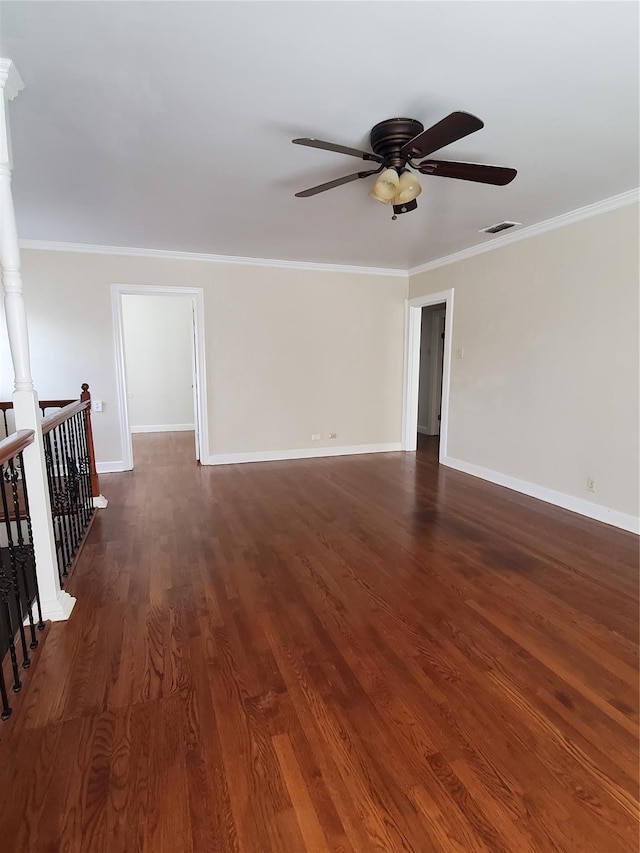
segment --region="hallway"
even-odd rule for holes
[[[110,507],[100,511],[67,588],[78,600],[70,621],[51,625],[13,719],[0,726],[0,839],[6,853],[162,853],[350,851],[475,851],[632,853],[637,850],[638,618],[637,537],[437,465],[433,452],[383,454],[203,468],[195,465],[191,432],[134,435],[135,471],[100,478]]]

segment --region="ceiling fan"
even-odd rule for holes
[[[361,150],[312,138],[299,138],[291,140],[295,144],[337,152],[378,163],[378,168],[353,173],[297,193],[295,197],[309,197],[353,181],[378,174],[378,178],[370,194],[376,200],[393,205],[394,216],[417,209],[417,197],[423,189],[410,168],[420,173],[502,186],[511,182],[517,174],[516,169],[486,165],[429,159],[420,159],[482,128],[484,124],[480,119],[466,112],[457,110],[426,130],[421,122],[407,118],[391,118],[376,124],[370,132],[371,153]]]

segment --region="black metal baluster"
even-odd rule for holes
[[[81,513],[83,532],[85,531],[89,520],[88,507],[88,498],[86,490],[86,480],[84,472],[81,420],[84,412],[77,412],[73,419],[73,424],[76,436],[77,460],[76,458],[79,480]]]
[[[38,585],[28,495],[22,451],[0,463],[0,659],[0,719],[7,720],[12,712],[9,702],[8,686],[2,665],[2,660],[8,650],[13,682],[10,687],[17,694],[22,688],[20,669],[29,669],[31,662],[30,651],[38,647],[34,617],[33,601],[37,603],[38,629],[44,629]],[[22,447],[33,441],[33,431],[28,440],[22,442]],[[22,655],[21,665],[19,661],[20,651]]]
[[[31,593],[28,575],[28,570],[32,565],[35,573],[35,565],[29,561],[32,556],[30,524],[25,506],[26,484],[24,477],[24,470],[22,462],[22,455],[7,461],[11,475],[12,495],[14,507],[14,513],[16,518],[18,546],[16,550],[16,566],[21,596],[21,625],[24,626],[25,608],[29,626],[31,639],[30,648],[35,648],[38,644],[36,638],[33,614]],[[28,541],[25,541],[23,525],[27,524]],[[20,483],[22,496],[18,487]]]
[[[70,484],[72,495],[74,510],[74,517],[76,525],[76,549],[78,548],[82,538],[83,528],[81,506],[80,477],[78,467],[78,455],[74,429],[74,418],[73,416],[63,423],[67,435],[68,443],[68,462],[71,480]]]
[[[30,659],[28,651],[24,626],[24,606],[27,606],[32,638],[32,642],[35,642],[35,631],[32,614],[28,602],[28,588],[26,580],[25,562],[26,558],[24,537],[22,529],[21,504],[18,488],[19,473],[15,465],[15,460],[12,458],[7,461],[7,465],[5,478],[11,487],[11,497],[16,528],[17,545],[13,549],[11,564],[17,618],[23,657],[22,667],[26,669],[30,667]],[[24,603],[23,600],[22,587],[24,587]]]
[[[62,438],[63,446],[64,450],[63,455],[65,471],[66,490],[68,497],[69,518],[72,531],[72,558],[78,549],[79,538],[77,511],[76,480],[74,476],[72,460],[70,454],[70,446],[67,425],[68,421],[63,421],[59,426]]]
[[[8,695],[2,667],[0,667],[0,696],[2,704],[2,709],[0,713],[0,719],[4,721],[9,718],[12,712],[8,702]]]
[[[78,441],[77,424],[77,413],[68,420],[70,435],[70,441],[72,450],[71,454],[77,474],[77,512],[80,529],[82,535],[86,521],[84,514],[84,499],[80,466],[80,454]]]
[[[64,569],[67,561],[66,542],[66,533],[61,513],[61,501],[59,475],[59,464],[57,442],[55,434],[55,429],[46,433],[45,439],[48,443],[51,459],[50,489],[52,512],[52,516],[55,520],[60,534],[59,542],[60,554],[58,563],[60,582],[62,585]]]
[[[0,592],[3,602],[3,610],[8,644],[14,681],[12,688],[15,693],[19,692],[22,686],[19,676],[18,662],[14,640],[14,631],[10,605],[10,595],[14,587],[12,580],[8,574],[3,569],[0,581]],[[6,492],[5,475],[5,468],[3,464],[0,468],[0,490],[5,523],[5,530],[7,537],[10,564],[13,570],[15,564],[13,536]],[[18,619],[19,617],[20,609],[18,605]]]
[[[83,451],[83,468],[85,476],[89,519],[91,518],[95,510],[93,500],[92,473],[92,458],[87,431],[87,411],[83,410],[80,414],[81,419],[80,423]]]
[[[9,434],[8,425],[7,410],[3,408],[2,410],[4,425],[4,437],[7,437]]]
[[[56,546],[56,556],[58,567],[58,572],[60,581],[62,584],[62,573],[65,561],[63,537],[61,520],[57,510],[58,497],[55,477],[54,462],[51,438],[51,433],[49,432],[44,434],[44,451],[49,491],[55,542]]]
[[[29,504],[27,484],[24,473],[23,454],[19,453],[18,460],[20,469],[23,473],[22,477],[24,505],[28,536],[28,549],[32,563],[34,575],[34,597],[36,604],[38,620],[37,625],[38,629],[42,631],[45,626],[43,621],[38,581],[33,543],[33,537]],[[37,646],[38,642],[36,638],[35,645]]]
[[[89,519],[92,517],[95,511],[92,478],[92,449],[89,444],[89,438],[87,430],[87,409],[81,413],[81,432],[83,447],[83,463],[86,481],[86,487],[88,502]]]
[[[90,517],[86,478],[85,474],[82,425],[83,411],[76,413],[73,419],[73,425],[76,436],[76,441],[77,455],[76,460],[79,480],[81,516],[83,535],[86,531]]]
[[[80,479],[80,489],[82,512],[82,525],[85,530],[91,516],[89,509],[89,495],[87,491],[87,484],[86,467],[84,457],[84,443],[82,439],[83,435],[82,425],[84,420],[84,412],[77,412],[73,418],[73,424],[76,436],[78,475]]]
[[[60,520],[63,535],[62,539],[64,555],[63,567],[61,575],[61,584],[68,573],[68,568],[71,563],[72,554],[70,544],[69,527],[66,509],[66,494],[64,490],[64,478],[60,455],[57,427],[49,433],[53,438],[53,443],[55,463],[55,469],[57,493],[57,502],[56,511]]]

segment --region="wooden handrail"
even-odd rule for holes
[[[23,451],[28,446],[34,442],[34,430],[21,430],[0,441],[0,464],[3,464]]]
[[[55,412],[43,419],[42,424],[42,431],[44,435],[77,413],[84,410],[90,405],[90,401],[86,400],[76,400],[65,406],[59,412]]]
[[[80,399],[40,400],[38,404],[43,414],[42,427],[43,436],[45,435],[57,426],[79,412],[84,411],[87,446],[89,453],[92,495],[97,498],[100,494],[99,479],[96,468],[91,416],[91,397],[88,383],[82,383]],[[7,428],[6,421],[6,411],[13,409],[13,401],[0,401],[0,412],[5,412],[5,429]],[[60,408],[60,411],[45,416],[43,411],[47,408]]]
[[[39,400],[38,405],[40,409],[62,407],[74,402],[74,399],[59,399],[57,400]],[[13,401],[0,401],[0,411],[7,411],[13,408]]]
[[[74,402],[74,399],[66,399],[62,400],[39,400],[38,403],[39,407],[43,408],[62,407]]]

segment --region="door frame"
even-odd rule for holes
[[[194,343],[194,361],[196,385],[196,396],[194,418],[197,442],[201,464],[207,464],[207,456],[209,452],[209,442],[204,325],[204,297],[202,288],[173,286],[118,284],[111,284],[111,292],[116,368],[116,376],[120,429],[123,458],[123,470],[133,470],[133,454],[128,405],[122,298],[125,295],[161,296],[170,298],[178,296],[190,296],[193,305]]]
[[[417,449],[418,404],[420,369],[420,347],[422,312],[423,307],[441,303],[445,303],[445,342],[443,360],[439,460],[441,464],[447,456],[450,382],[454,301],[454,288],[407,299],[405,305],[405,346],[402,424],[402,449],[410,453]]]

